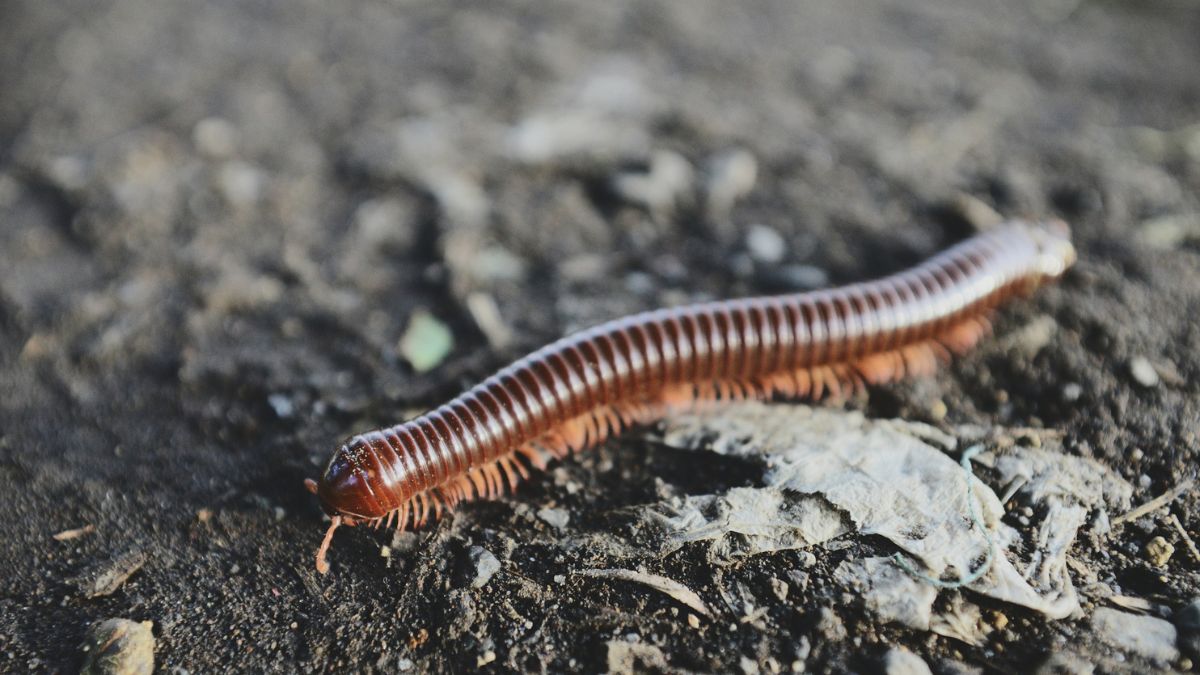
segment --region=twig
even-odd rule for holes
[[[1200,562],[1200,550],[1182,525],[1176,515],[1172,513],[1167,519],[1184,541],[1194,561]]]
[[[663,576],[638,572],[624,569],[589,569],[576,572],[580,576],[617,579],[646,585],[665,594],[693,610],[705,616],[711,616],[709,609],[696,593],[679,582]]]
[[[1191,478],[1182,482],[1167,492],[1151,500],[1112,520],[1113,526],[1138,519],[1170,503],[1184,492],[1192,488],[1194,482]]]
[[[65,530],[52,535],[52,538],[59,542],[68,541],[91,533],[95,531],[95,526],[92,524],[88,524],[83,527]]]

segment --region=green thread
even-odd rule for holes
[[[976,570],[954,581],[944,581],[921,572],[914,567],[898,553],[892,555],[892,560],[896,565],[909,574],[938,588],[947,589],[955,589],[972,584],[986,574],[994,561],[996,546],[990,530],[983,524],[978,512],[973,492],[974,475],[970,460],[984,449],[981,443],[964,450],[960,462],[966,474],[966,496],[970,517],[973,524],[983,531],[988,548],[985,560]]]

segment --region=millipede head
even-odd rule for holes
[[[331,516],[340,516],[354,520],[367,520],[387,514],[376,499],[370,484],[372,478],[362,459],[364,448],[358,447],[361,441],[346,442],[334,453],[318,481],[305,481],[311,491],[316,494],[324,510]]]
[[[1062,220],[1055,219],[1027,225],[1029,232],[1038,248],[1038,266],[1045,280],[1053,280],[1061,276],[1077,259],[1076,249],[1071,242],[1070,227]]]

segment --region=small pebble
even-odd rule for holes
[[[629,203],[641,205],[654,212],[670,214],[692,189],[694,174],[692,166],[686,158],[672,151],[661,150],[653,153],[647,172],[630,171],[621,173],[614,177],[612,184],[615,193]]]
[[[700,621],[699,617],[695,614],[689,613],[687,619],[688,625],[693,629],[698,629],[700,626]]]
[[[204,155],[215,158],[226,158],[232,156],[236,149],[239,138],[238,130],[229,122],[220,118],[211,117],[202,120],[194,126],[192,136],[193,144],[198,152]]]
[[[1147,543],[1145,547],[1145,553],[1148,560],[1156,566],[1160,567],[1165,566],[1173,554],[1175,550],[1173,545],[1161,536],[1156,536]]]
[[[1138,356],[1131,360],[1129,366],[1130,373],[1136,383],[1145,388],[1152,388],[1157,386],[1160,381],[1160,377],[1154,367],[1149,360],[1142,356]]]
[[[930,419],[936,422],[944,420],[948,412],[948,408],[945,402],[940,399],[936,399],[930,406],[929,411]]]
[[[475,567],[475,575],[471,582],[472,587],[477,588],[483,587],[501,567],[499,560],[488,550],[478,546],[472,546],[469,550],[468,554]]]
[[[568,526],[570,518],[570,514],[564,509],[546,507],[539,510],[537,513],[538,518],[550,525],[558,530],[564,529]]]
[[[412,366],[419,373],[427,372],[439,365],[452,350],[454,342],[450,329],[426,310],[418,309],[410,317],[408,326],[397,346],[398,351]]]
[[[146,675],[153,673],[155,640],[152,632],[153,624],[148,621],[139,623],[125,619],[115,618],[99,622],[89,629],[83,647],[85,654],[81,674]]]
[[[931,670],[922,658],[903,648],[894,647],[887,652],[884,658],[883,669],[887,675],[931,675]]]
[[[1171,662],[1180,656],[1176,646],[1176,629],[1171,623],[1155,617],[1138,615],[1106,608],[1099,608],[1093,614],[1091,620],[1092,629],[1100,638],[1119,649],[1141,655],[1146,658],[1163,663]]]
[[[771,264],[779,263],[786,256],[786,240],[774,229],[764,224],[754,224],[749,227],[746,236],[746,245],[749,253],[756,261]]]
[[[1134,448],[1130,454],[1130,460],[1136,462],[1141,460],[1144,456],[1144,452],[1139,448]]]
[[[735,149],[718,155],[709,162],[706,173],[705,187],[710,215],[716,218],[726,218],[736,201],[750,192],[756,183],[758,172],[758,166],[755,156],[744,149]]]
[[[1141,474],[1138,479],[1139,487],[1146,489],[1150,488],[1152,484],[1152,479],[1146,474]]]
[[[282,419],[290,418],[294,413],[294,406],[289,398],[283,394],[271,394],[268,398],[268,402],[278,417]]]
[[[265,181],[263,173],[245,161],[233,160],[225,163],[218,172],[216,183],[222,195],[229,204],[235,207],[246,208],[255,204],[259,198]]]
[[[1082,386],[1076,383],[1067,383],[1062,390],[1062,399],[1066,402],[1073,402],[1078,400],[1081,396],[1083,391]]]
[[[790,264],[782,266],[776,270],[773,275],[779,282],[791,289],[804,290],[826,287],[829,283],[828,273],[823,269],[812,265],[800,264]]]

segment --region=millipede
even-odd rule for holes
[[[332,519],[315,558],[319,573],[329,571],[326,555],[336,529],[342,525],[419,527],[466,500],[495,498],[553,460],[592,446],[630,426],[651,423],[662,416],[710,402],[749,398],[826,399],[906,376],[928,375],[954,354],[964,353],[990,331],[990,316],[999,304],[1013,296],[1028,296],[1040,285],[1060,277],[1076,258],[1066,223],[1056,220],[1044,222],[1011,221],[974,236],[905,271],[872,281],[804,293],[710,302],[644,312],[613,320],[562,338],[518,360],[447,403],[409,421],[351,437],[337,448],[320,479],[304,481]]]

